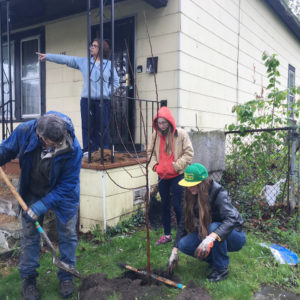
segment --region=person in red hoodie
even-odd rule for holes
[[[164,235],[154,244],[157,245],[164,244],[172,241],[171,228],[171,204],[170,193],[172,189],[172,202],[176,217],[177,224],[179,224],[182,211],[181,201],[183,196],[183,188],[178,183],[183,177],[184,170],[192,161],[194,151],[189,137],[186,131],[180,128],[176,128],[175,120],[170,111],[166,106],[162,106],[159,110],[153,121],[153,127],[155,130],[153,133],[151,143],[148,149],[148,159],[151,159],[150,163],[151,169],[157,173],[159,178],[158,187],[162,202],[162,218],[164,230]]]

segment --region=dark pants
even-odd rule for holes
[[[171,179],[159,179],[158,187],[162,202],[162,218],[164,230],[165,235],[171,235],[171,202],[170,191],[172,188],[172,202],[174,209],[176,217],[177,224],[179,224],[181,217],[182,209],[182,205],[183,187],[177,184],[183,178],[183,174]]]
[[[211,265],[213,270],[221,270],[227,268],[229,264],[229,257],[227,254],[228,251],[231,252],[239,251],[243,247],[246,242],[246,237],[244,232],[239,232],[234,229],[231,233],[227,238],[227,239],[221,242],[215,241],[212,249],[209,255],[205,260]],[[194,232],[189,234],[185,236],[179,241],[178,246],[179,250],[188,255],[193,256],[195,251],[198,246],[203,240],[199,239],[198,232]],[[212,222],[209,227],[209,234],[215,230],[220,224],[219,222]]]
[[[39,273],[35,270],[40,266],[38,262],[40,249],[40,235],[33,223],[28,221],[22,217],[23,235],[21,239],[21,251],[20,256],[19,271],[22,279],[29,277],[37,277]],[[56,217],[57,228],[59,240],[58,247],[59,245],[60,258],[62,261],[74,267],[75,267],[76,259],[75,252],[76,254],[77,240],[76,227],[78,215],[77,213],[65,224],[61,223]],[[72,279],[73,275],[69,273],[62,271],[60,268],[58,271],[58,277],[60,281]],[[41,225],[43,222],[43,216],[38,219]]]
[[[91,100],[90,113],[90,125],[91,151],[93,152],[98,150],[101,146],[101,113],[100,104],[101,106],[100,100]],[[88,151],[88,98],[81,98],[80,106],[81,106],[82,135],[83,147],[83,152]],[[103,131],[104,137],[103,146],[105,149],[109,149],[109,132],[110,110],[110,99],[104,99],[103,101],[104,105],[103,110]]]

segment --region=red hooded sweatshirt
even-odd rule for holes
[[[154,117],[153,122],[153,128],[157,131],[157,135],[158,133],[160,139],[159,162],[154,168],[158,175],[161,179],[170,179],[175,177],[179,175],[175,170],[172,164],[174,161],[174,134],[176,130],[176,126],[174,118],[172,115],[170,110],[166,106],[162,106],[159,110],[156,116]],[[165,152],[165,148],[166,136],[163,136],[156,126],[155,121],[160,117],[166,119],[172,126],[172,133],[173,153],[170,155]]]

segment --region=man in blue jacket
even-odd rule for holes
[[[38,119],[20,124],[7,139],[0,144],[0,166],[18,157],[21,171],[19,183],[19,192],[22,197],[29,207],[27,213],[22,215],[23,235],[21,242],[21,248],[19,270],[22,280],[22,287],[23,299],[34,300],[39,299],[39,294],[36,287],[36,282],[40,245],[40,236],[34,225],[34,221],[38,220],[41,224],[44,216],[50,208],[55,213],[59,240],[59,251],[63,262],[75,267],[76,259],[75,255],[77,244],[76,225],[78,216],[79,198],[79,178],[82,154],[80,145],[74,133],[73,125],[70,118],[58,112],[51,111]],[[59,269],[58,276],[60,283],[61,294],[65,298],[71,296],[74,290],[72,275]]]

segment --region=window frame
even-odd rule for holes
[[[290,91],[291,87],[295,87],[296,74],[295,73],[295,67],[289,64],[288,67],[288,76],[287,89],[288,93],[287,97],[287,101],[288,109],[287,107],[288,115],[288,119],[290,120],[294,120],[294,112],[292,104],[293,104],[295,100],[295,95]],[[291,73],[293,73],[293,81],[291,84]]]
[[[21,41],[35,37],[39,37],[39,49],[41,53],[45,53],[45,26],[29,30],[21,31],[11,34],[10,39],[15,45],[14,52],[15,64],[14,68],[15,88],[14,86],[15,102],[15,117],[13,120],[14,123],[27,121],[35,118],[45,113],[46,111],[45,83],[45,64],[39,64],[40,80],[40,91],[41,101],[40,114],[34,115],[30,115],[22,116],[21,105],[22,105],[21,90],[21,69],[22,65],[21,50]],[[7,43],[6,37],[3,41],[3,44]]]
[[[34,35],[36,36],[29,36],[25,38],[21,39],[20,38],[19,44],[20,42],[20,51],[19,55],[20,61],[20,86],[21,90],[20,99],[20,111],[21,117],[22,119],[26,119],[35,118],[41,115],[42,98],[41,91],[41,72],[39,69],[39,80],[40,82],[39,87],[40,91],[41,104],[39,108],[39,113],[35,114],[23,114],[22,109],[22,79],[23,81],[22,66],[23,62],[22,59],[23,55],[22,54],[22,43],[25,42],[35,40],[37,39],[38,41],[38,48],[37,52],[41,52],[40,49],[40,36],[38,35]],[[40,68],[40,64],[39,62],[39,66]]]

